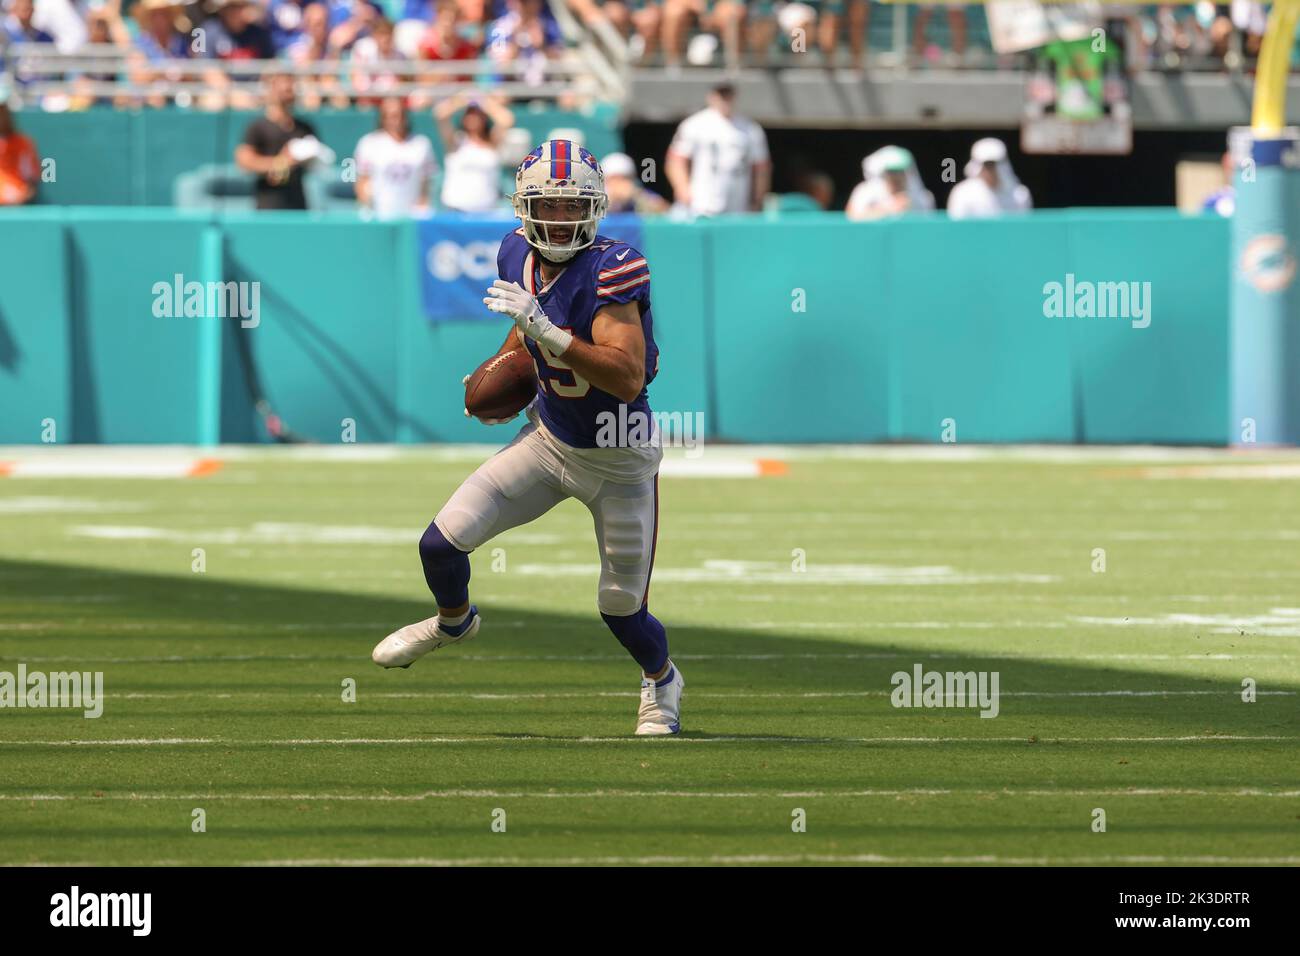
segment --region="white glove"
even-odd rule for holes
[[[546,346],[558,356],[568,348],[572,340],[572,334],[566,330],[554,325],[544,313],[537,299],[516,283],[497,279],[487,291],[489,295],[482,300],[490,310],[509,316],[524,335]]]
[[[474,416],[465,407],[464,414],[467,417],[475,418],[482,423],[488,425],[492,425],[505,424],[510,422],[518,415],[507,418],[478,418]],[[462,386],[467,385],[472,375],[466,374],[462,380]]]

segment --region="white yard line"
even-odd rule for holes
[[[484,789],[446,789],[403,794],[387,793],[296,793],[283,794],[238,792],[180,793],[122,793],[70,794],[54,793],[0,794],[0,801],[19,802],[93,802],[102,800],[128,802],[175,801],[308,802],[414,802],[449,799],[683,799],[723,799],[727,800],[931,797],[962,797],[985,798],[995,796],[1020,797],[1164,797],[1175,796],[1299,798],[1300,790],[1270,790],[1247,788],[1232,790],[1212,790],[1193,788],[1101,788],[1085,789],[1009,788],[987,789],[886,788],[788,791],[697,791],[608,789],[587,791],[515,791]]]
[[[746,855],[682,855],[559,857],[447,857],[303,858],[268,860],[245,860],[219,864],[253,867],[341,866],[358,867],[395,866],[446,867],[519,865],[526,866],[724,865],[785,864],[973,865],[1021,866],[1114,865],[1130,864],[1276,866],[1300,864],[1300,856],[1238,857],[1199,855],[1174,856],[1154,855],[1064,857],[1019,857],[988,855],[952,856],[894,856],[875,854],[750,854]],[[1,865],[8,867],[100,867],[104,861],[58,861]],[[123,865],[158,866],[194,866],[193,860],[144,859],[123,862]]]
[[[970,744],[1011,743],[1035,746],[1052,743],[1192,743],[1300,741],[1298,735],[1223,735],[1079,737],[1031,737],[1026,736],[952,737],[926,736],[834,737],[762,736],[735,735],[663,737],[555,737],[527,735],[500,737],[299,738],[146,738],[23,740],[0,740],[0,747],[110,747],[211,745],[226,747],[255,746],[380,746],[485,744],[506,745],[522,743],[567,744],[613,744],[654,745],[652,741],[673,741],[672,745],[703,743],[769,743],[830,745],[839,744],[934,744],[959,743]]]
[[[819,863],[876,864],[1041,866],[1103,864],[1149,864],[1294,865],[1300,862],[1299,857],[1145,856],[1041,857],[1010,857],[991,855],[961,856],[891,856],[875,854],[752,854],[696,856],[679,855],[540,858],[512,857],[442,858],[306,859],[248,862],[252,866],[368,866],[401,865],[450,867],[464,866],[518,865],[573,866],[596,865],[699,865]]]
[[[1103,661],[1183,661],[1300,660],[1300,652],[1293,654],[1228,654],[1206,653],[1181,655],[1171,654],[1045,654],[931,653],[917,652],[780,652],[747,654],[731,653],[673,654],[674,660],[685,661],[737,660],[766,661],[826,659],[837,660],[905,660],[919,662],[931,660],[998,661],[1022,661],[1026,662],[1086,660]],[[254,661],[316,661],[325,662],[348,661],[364,662],[366,655],[358,654],[321,655],[313,654],[188,656],[184,655],[102,656],[61,655],[55,656],[9,654],[4,658],[32,663],[240,663]],[[442,662],[457,660],[480,663],[557,662],[627,662],[628,658],[621,654],[563,655],[480,655],[453,652],[438,659]]]
[[[430,691],[426,692],[389,692],[367,693],[368,698],[395,699],[469,699],[498,701],[511,700],[630,698],[639,697],[639,691],[565,691],[516,693],[465,691]],[[1124,689],[1081,691],[999,691],[999,697],[1075,698],[1124,697],[1224,696],[1240,697],[1240,688],[1226,688],[1218,690],[1136,690]],[[890,697],[893,690],[860,690],[855,691],[771,692],[690,692],[691,699],[796,699]],[[281,699],[294,696],[292,692],[236,691],[230,692],[135,692],[104,695],[110,699],[208,699],[251,698]],[[1256,691],[1257,696],[1298,696],[1296,691],[1266,691]],[[303,696],[324,699],[336,699],[338,694],[312,692]],[[945,699],[954,699],[960,695],[954,693],[943,695]]]

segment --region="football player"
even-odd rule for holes
[[[683,677],[669,658],[665,628],[648,610],[648,592],[658,527],[658,472],[662,453],[657,429],[627,429],[612,442],[608,422],[652,422],[646,391],[658,368],[658,350],[653,339],[649,271],[644,255],[627,244],[596,234],[608,202],[601,167],[590,152],[570,140],[550,140],[531,151],[517,169],[513,206],[523,225],[505,237],[498,255],[499,279],[487,290],[486,307],[514,321],[497,355],[525,346],[533,358],[537,374],[537,395],[525,411],[529,420],[509,444],[474,472],[449,499],[423,534],[419,549],[426,581],[438,604],[438,615],[394,632],[376,646],[371,657],[383,667],[405,667],[433,649],[471,639],[480,628],[480,615],[469,599],[470,552],[507,530],[532,521],[568,497],[578,498],[592,513],[601,568],[596,602],[604,622],[642,668],[641,689],[636,735],[679,734]]]

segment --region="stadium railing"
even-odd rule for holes
[[[4,70],[0,77],[18,102],[38,102],[48,96],[82,96],[116,103],[157,99],[184,105],[203,99],[219,109],[223,98],[261,99],[263,76],[274,73],[289,73],[307,82],[330,83],[330,90],[351,99],[372,99],[385,95],[425,95],[439,98],[473,87],[511,99],[617,99],[622,92],[618,77],[587,50],[573,49],[556,58],[539,62],[501,61],[485,59],[444,61],[400,60],[357,63],[343,59],[302,63],[280,60],[173,59],[148,63],[140,69],[162,78],[145,83],[133,82],[129,49],[109,44],[88,44],[73,53],[62,53],[51,43],[10,44],[3,58]],[[376,77],[386,78],[382,86],[369,81]]]

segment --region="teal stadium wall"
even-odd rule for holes
[[[1227,439],[1228,227],[1226,221],[1157,210],[1071,210],[997,221],[953,223],[942,217],[854,224],[832,214],[644,224],[662,363],[650,397],[657,411],[705,412],[707,438],[754,442],[940,441],[943,419],[953,418],[960,442],[1152,442],[1224,444]],[[45,418],[56,420],[61,442],[240,442],[261,440],[233,346],[234,334],[250,335],[269,397],[291,426],[326,442],[340,439],[342,419],[354,418],[359,442],[497,441],[501,434],[463,418],[460,378],[500,344],[505,328],[495,323],[426,321],[420,305],[418,248],[413,225],[363,222],[344,214],[199,214],[157,209],[39,207],[0,213],[0,443],[38,443]],[[242,334],[231,321],[153,317],[153,285],[178,273],[190,278],[260,281],[261,325]],[[1152,323],[1142,330],[1121,319],[1047,318],[1042,286],[1069,273],[1081,280],[1151,282]]]
[[[143,111],[105,110],[66,113],[18,112],[18,127],[33,139],[42,158],[54,160],[54,180],[40,185],[40,204],[115,206],[172,206],[175,177],[206,165],[232,164],[234,150],[257,113],[237,111],[209,112],[168,109]],[[554,128],[580,128],[587,146],[600,155],[622,148],[615,108],[599,105],[586,113],[543,108],[520,108],[515,121],[539,141]],[[340,160],[352,156],[359,139],[377,127],[374,109],[323,110],[308,114],[321,139],[336,152]],[[413,130],[431,137],[440,162],[444,152],[429,111],[412,113]]]

